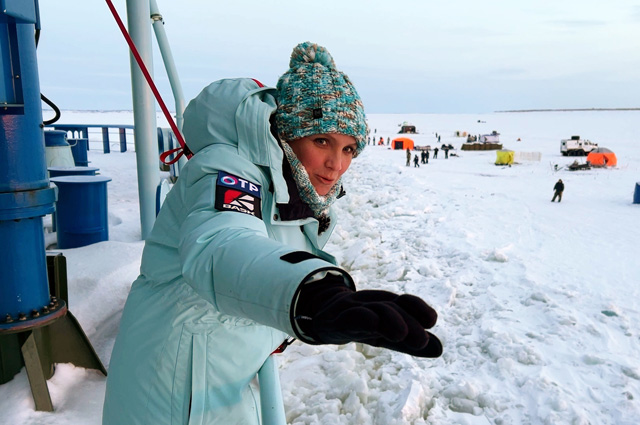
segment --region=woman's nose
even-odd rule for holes
[[[338,171],[342,170],[343,165],[342,162],[343,158],[342,157],[342,152],[340,151],[332,151],[328,156],[326,162],[326,166],[331,169]]]

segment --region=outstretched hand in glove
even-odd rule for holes
[[[296,305],[293,320],[303,335],[298,335],[303,341],[314,344],[344,344],[350,342],[359,342],[374,346],[382,347],[420,357],[438,358],[443,352],[442,344],[436,336],[426,330],[434,326],[437,319],[437,312],[418,297],[406,294],[399,295],[388,291],[374,290],[355,291],[344,285],[342,276],[328,274],[323,280],[302,285]]]

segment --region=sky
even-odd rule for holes
[[[212,81],[232,77],[253,77],[272,87],[287,68],[292,48],[301,41],[311,41],[324,46],[331,52],[339,69],[350,76],[361,96],[367,113],[479,113],[508,110],[583,108],[640,108],[640,0],[568,0],[478,1],[468,0],[437,1],[413,0],[330,0],[319,2],[292,0],[240,0],[220,3],[209,0],[157,0],[187,103]],[[132,109],[128,48],[104,0],[64,0],[64,7],[56,0],[40,0],[41,34],[38,50],[41,91],[62,109],[97,110]],[[158,49],[153,55],[155,80],[170,110],[176,109]],[[126,0],[112,1],[126,24]]]
[[[436,135],[456,148],[446,159],[441,152],[419,167],[405,166],[405,151],[369,145],[342,177],[347,194],[335,203],[339,222],[325,249],[352,275],[358,289],[378,289],[419,295],[438,312],[438,322],[432,330],[443,342],[444,352],[439,359],[424,359],[358,344],[311,346],[296,342],[277,358],[288,425],[487,425],[508,424],[637,425],[640,421],[640,298],[638,250],[638,220],[640,205],[632,204],[636,184],[640,184],[640,161],[635,124],[640,121],[640,111],[472,114],[428,114],[408,116],[421,134],[412,136],[417,145],[436,147]],[[112,179],[108,184],[109,240],[77,249],[56,250],[56,233],[51,233],[51,216],[44,217],[46,247],[66,255],[71,309],[104,365],[108,367],[122,309],[132,282],[138,275],[143,243],[140,238],[134,145],[130,139],[128,152],[121,153],[115,141],[109,154],[103,154],[99,130],[91,134],[90,165]],[[59,363],[48,383],[55,413],[35,412],[25,369],[0,387],[0,409],[3,424],[42,425],[100,425],[106,378],[98,372]],[[575,160],[584,163],[585,157],[562,157],[559,140],[577,134],[617,153],[618,167],[571,172],[565,167]],[[496,129],[504,146],[519,153],[540,152],[540,161],[519,161],[511,166],[495,166],[496,151],[460,151],[464,138],[454,137],[455,131],[484,134]],[[66,112],[64,122],[131,124],[132,113]],[[375,136],[394,138],[404,114],[384,115],[372,114],[369,118]],[[558,178],[566,184],[561,203],[550,202]]]

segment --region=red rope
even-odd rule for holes
[[[178,129],[160,94],[141,57],[134,43],[119,16],[111,0],[105,0],[119,27],[139,67],[150,87],[173,131],[183,151],[178,154],[175,160],[183,153],[189,158],[193,155],[189,150],[180,131]]]

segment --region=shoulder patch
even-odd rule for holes
[[[219,170],[216,186],[216,191],[215,208],[221,211],[233,211],[248,214],[256,217],[262,219],[261,208],[261,186],[244,179]]]

